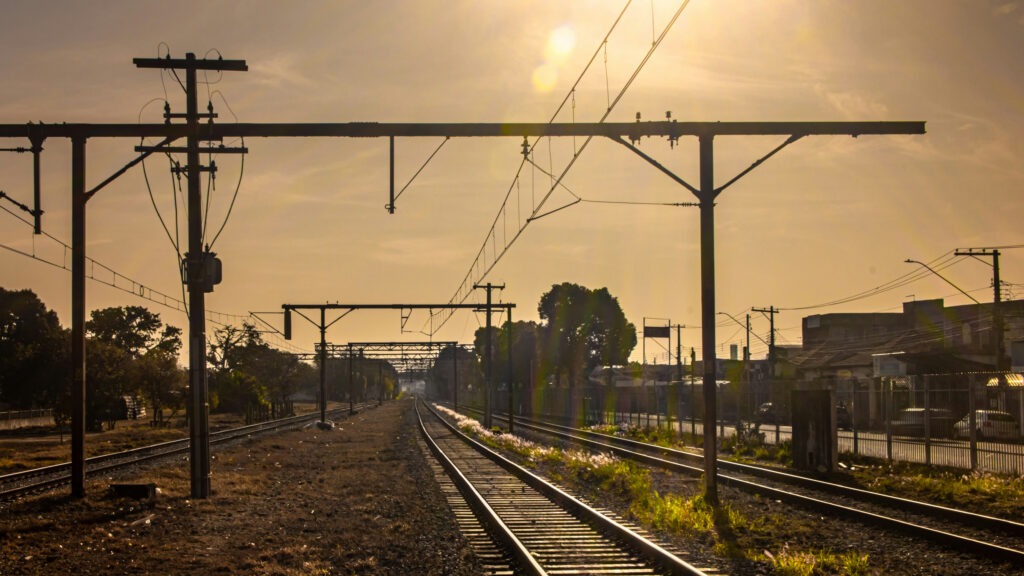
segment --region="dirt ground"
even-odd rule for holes
[[[418,447],[412,401],[397,401],[357,414],[329,433],[313,428],[270,436],[213,451],[211,499],[190,500],[188,463],[183,460],[163,463],[119,477],[89,480],[86,499],[70,499],[66,491],[0,504],[0,572],[1,576],[29,574],[474,574],[480,571]],[[152,501],[110,497],[107,488],[111,482],[155,482],[161,493]]]

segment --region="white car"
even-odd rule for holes
[[[1004,439],[1017,440],[1021,438],[1020,429],[1016,421],[1012,415],[1003,411],[985,410],[975,410],[975,423],[978,439]],[[970,432],[969,413],[954,425],[954,435],[959,438],[969,438]]]

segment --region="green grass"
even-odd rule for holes
[[[783,576],[811,576],[836,574],[850,576],[863,576],[870,573],[870,567],[868,555],[863,555],[852,552],[838,555],[826,550],[810,551],[791,551],[787,544],[782,550],[775,554],[765,551],[764,556],[772,566],[776,575]]]
[[[610,494],[629,502],[629,513],[641,524],[662,531],[709,541],[716,553],[722,557],[746,559],[770,564],[777,575],[811,575],[838,574],[858,576],[870,573],[868,557],[854,552],[838,555],[825,551],[804,551],[790,550],[788,545],[776,553],[745,547],[743,542],[774,540],[773,527],[779,524],[771,515],[749,518],[726,504],[710,505],[702,495],[688,496],[673,494],[661,495],[653,487],[650,469],[630,461],[620,459],[608,454],[597,454],[571,449],[567,450],[539,445],[513,435],[486,430],[476,420],[455,415],[459,428],[494,448],[508,450],[534,463],[545,463],[555,465],[546,470],[547,476],[555,482],[572,481],[597,488],[603,493]],[[670,431],[644,431],[629,429],[626,434],[647,441],[676,442],[675,435]],[[781,450],[761,445],[750,449],[769,450],[773,458],[787,457],[789,448]],[[591,427],[603,433],[619,434],[624,433],[617,426]]]

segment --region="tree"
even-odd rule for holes
[[[302,363],[294,355],[274,349],[266,343],[254,325],[245,323],[240,327],[226,326],[217,330],[210,345],[207,360],[212,368],[210,382],[211,397],[216,396],[220,411],[235,411],[241,414],[268,407],[274,415],[284,415],[291,412],[290,397],[295,394],[303,383],[308,381],[312,367]],[[216,408],[211,398],[211,408]]]
[[[0,403],[9,404],[12,408],[27,409],[42,407],[56,407],[62,391],[70,387],[70,359],[68,333],[61,328],[56,313],[48,309],[33,291],[27,289],[11,291],[0,288]]]
[[[555,285],[541,297],[538,309],[541,320],[547,322],[541,327],[542,356],[546,367],[560,383],[562,375],[566,375],[571,398],[588,373],[600,365],[625,364],[637,342],[636,327],[628,322],[617,300],[604,288],[593,290],[571,283]],[[575,402],[571,402],[571,412],[575,412]]]
[[[520,386],[521,394],[525,392],[525,396],[528,400],[538,378],[540,362],[538,346],[538,324],[532,321],[516,321],[512,327],[512,383],[526,383],[526,386]],[[493,372],[496,383],[508,380],[509,368],[509,342],[508,321],[502,327],[491,327],[492,338]],[[474,337],[474,346],[478,357],[482,360],[484,356],[487,328],[481,327],[476,330]],[[526,411],[531,410],[528,401],[524,403]]]
[[[134,371],[133,359],[125,350],[113,344],[102,341],[93,341],[86,346],[86,428],[90,431],[102,431],[104,422],[112,430],[117,419],[122,418],[123,396],[138,392],[132,375]]]
[[[135,378],[143,395],[150,403],[152,415],[152,421],[155,426],[163,423],[163,408],[172,408],[172,417],[184,404],[186,380],[186,372],[177,365],[177,356],[162,348],[157,347],[150,350],[135,362]]]
[[[478,390],[481,380],[481,369],[478,362],[478,356],[460,347],[448,346],[441,350],[430,371],[430,380],[433,389],[427,391],[430,397],[446,400],[454,400],[455,381],[457,378],[459,399],[460,404],[467,401],[467,391],[473,389],[474,385]]]
[[[137,306],[113,307],[93,311],[85,326],[88,334],[95,340],[117,346],[135,359],[152,349],[159,348],[176,355],[182,346],[181,337],[181,329],[170,325],[164,326],[158,314],[138,305]]]
[[[151,402],[155,420],[162,417],[162,406],[173,406],[176,394],[180,394],[181,376],[176,365],[176,359],[182,345],[180,328],[163,324],[158,314],[140,306],[108,307],[92,311],[85,327],[90,340],[87,347],[87,425],[95,429],[102,420],[112,424],[120,415],[124,396],[143,396]],[[94,368],[93,361],[100,363]]]

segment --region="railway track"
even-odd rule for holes
[[[188,455],[190,440],[186,438],[115,453],[107,454],[86,459],[86,477],[92,477],[158,459]],[[70,462],[32,469],[0,476],[0,501],[8,500],[29,494],[47,491],[70,483]],[[319,413],[311,413],[213,432],[210,436],[211,447],[250,437],[304,426],[319,419]],[[348,408],[327,412],[329,418],[342,419],[348,412]],[[355,406],[359,411],[377,404],[373,402]]]
[[[1018,563],[1024,562],[1024,524],[1014,521],[869,491],[758,466],[719,460],[719,482],[746,491],[815,510],[826,515],[854,520],[972,553],[980,557]],[[651,466],[691,475],[702,475],[702,454],[682,451],[610,435],[516,417],[516,427],[595,450],[610,453]]]
[[[437,414],[433,413],[426,418],[420,416],[420,423],[425,441],[467,502],[482,527],[504,551],[507,564],[490,562],[489,567],[495,573],[511,571],[520,574],[661,574],[694,575],[707,574],[605,514],[594,509],[464,435]]]

